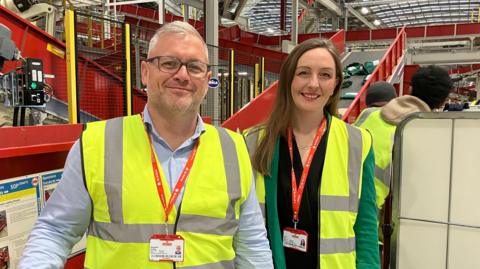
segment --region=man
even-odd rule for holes
[[[375,171],[376,177],[377,205],[381,209],[390,189],[390,177],[391,153],[393,146],[393,137],[396,127],[401,121],[414,112],[428,112],[438,108],[442,108],[449,94],[453,88],[453,83],[447,71],[438,66],[431,65],[426,67],[419,68],[412,77],[411,84],[411,95],[406,95],[393,99],[380,109],[363,111],[356,121],[355,125],[369,130],[373,137],[373,146],[375,154],[376,169]]]
[[[397,126],[403,119],[415,112],[429,112],[435,109],[443,107],[446,100],[453,87],[453,83],[446,70],[437,66],[432,65],[425,67],[420,67],[413,75],[411,81],[411,95],[400,96],[392,100],[379,109],[374,110],[370,109],[362,112],[355,125],[369,130],[373,138],[373,146],[375,157],[375,187],[377,194],[377,206],[381,210],[390,191],[391,181],[391,160],[393,145],[394,134]],[[388,234],[392,231],[388,227],[381,227],[384,232],[384,236]],[[382,226],[384,218],[380,218],[380,225]]]
[[[255,193],[249,157],[242,136],[229,131],[204,124],[199,115],[200,104],[206,95],[211,74],[208,70],[208,50],[203,40],[193,27],[183,22],[173,22],[160,28],[150,42],[147,60],[141,64],[142,81],[147,87],[148,102],[142,114],[87,124],[81,138],[70,151],[61,181],[35,225],[20,262],[20,268],[62,268],[73,244],[79,240],[88,227],[85,268],[273,268],[271,256],[261,213]]]
[[[378,81],[371,84],[367,90],[366,97],[366,103],[367,107],[381,107],[388,103],[391,100],[397,97],[396,91],[394,87],[389,83],[385,81]]]
[[[379,110],[382,106],[386,105],[389,101],[397,97],[396,91],[394,87],[389,83],[385,81],[378,81],[371,84],[367,90],[366,97],[366,102],[367,108],[363,110],[354,123],[355,126],[364,127],[360,124],[373,112]],[[375,180],[375,184],[377,205],[380,209],[383,204],[383,202],[388,194],[389,190],[388,186],[385,186],[385,184],[377,174]],[[373,144],[375,150],[375,140]],[[378,151],[374,151],[376,155]]]

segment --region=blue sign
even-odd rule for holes
[[[217,88],[219,85],[220,84],[218,79],[216,78],[212,78],[214,77],[210,78],[209,83],[208,81],[208,86],[211,88]]]

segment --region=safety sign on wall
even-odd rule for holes
[[[18,267],[18,263],[26,243],[33,227],[41,211],[52,194],[62,176],[62,170],[54,170],[0,181],[0,268],[9,268],[14,269]],[[86,245],[85,235],[72,249],[72,255],[85,249]]]

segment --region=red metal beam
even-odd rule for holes
[[[413,75],[417,70],[420,66],[421,65],[405,65],[404,67],[403,86],[403,95],[411,94],[410,93],[411,79]]]
[[[370,76],[370,77],[362,87],[349,107],[345,113],[342,117],[343,120],[349,123],[352,123],[366,106],[365,99],[366,95],[366,91],[370,84],[376,81],[382,80],[387,81],[388,77],[392,74],[395,67],[398,64],[399,60],[402,56],[405,49],[406,36],[405,29],[402,29],[377,66]]]
[[[263,122],[267,120],[271,113],[278,89],[278,80],[272,85],[244,107],[228,119],[222,124],[222,127],[235,131],[239,130],[242,131]]]
[[[457,68],[454,68],[449,70],[449,74],[460,74],[472,72],[478,70],[480,70],[480,64],[470,64],[470,65]]]

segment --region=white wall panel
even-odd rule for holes
[[[399,235],[399,255],[398,259],[399,263],[399,268],[412,269],[434,269],[445,268],[446,261],[445,257],[446,249],[446,234],[447,230],[445,225],[434,224],[407,220],[400,220],[401,229]]]
[[[417,119],[411,121],[404,130],[403,135],[401,180],[400,185],[400,215],[404,217],[443,221],[447,221],[448,213],[448,196],[449,191],[451,144],[451,120],[443,120]]]
[[[449,243],[448,269],[476,268],[480,268],[480,230],[478,229],[463,227],[454,226],[450,226]]]
[[[476,226],[480,226],[480,211],[478,207],[480,204],[480,146],[479,142],[480,138],[480,120],[455,120],[454,147],[452,175],[452,196],[451,221],[455,223],[459,223]],[[478,251],[480,256],[480,247]]]
[[[444,268],[449,269],[480,268],[480,209],[480,150],[480,113],[467,112],[455,114],[449,113],[426,114],[411,120],[402,127],[401,136],[397,134],[395,142],[400,145],[401,154],[395,153],[394,165],[396,170],[394,192],[398,193],[398,219],[395,215],[397,226],[396,251],[392,268],[403,269],[429,269]]]

